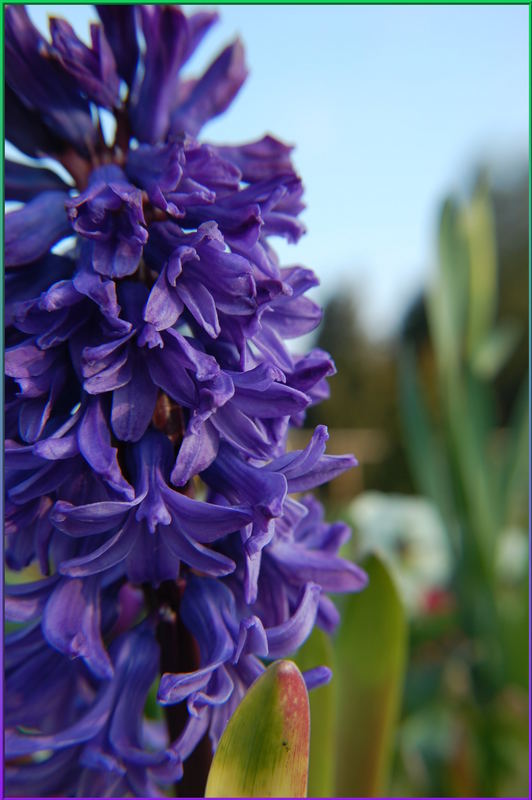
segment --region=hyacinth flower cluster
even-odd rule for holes
[[[326,380],[335,370],[329,355],[318,349],[297,356],[286,342],[309,332],[320,322],[320,308],[304,294],[317,283],[314,273],[300,266],[281,266],[270,242],[276,236],[295,243],[302,234],[302,184],[291,162],[291,148],[271,136],[241,146],[214,146],[198,139],[202,126],[227,108],[247,76],[240,41],[227,47],[199,78],[182,78],[181,70],[217,16],[209,11],[186,16],[177,6],[98,7],[100,22],[90,26],[91,46],[81,41],[66,20],[51,18],[49,40],[40,34],[21,5],[5,9],[6,138],[27,158],[5,164],[5,199],[22,204],[7,214],[5,243],[6,563],[12,571],[38,565],[40,578],[6,586],[6,617],[14,624],[5,639],[6,788],[9,795],[159,796],[182,777],[185,762],[204,740],[214,749],[233,710],[270,659],[292,655],[316,625],[332,632],[339,618],[328,592],[356,592],[365,586],[365,573],[337,555],[350,530],[342,523],[326,523],[321,505],[307,492],[354,465],[353,457],[326,455],[327,430],[317,427],[304,450],[286,451],[289,428],[302,425],[306,409],[328,395]],[[309,689],[329,680],[329,670],[318,665],[304,675]],[[146,715],[146,702],[154,686],[165,714],[159,720]]]

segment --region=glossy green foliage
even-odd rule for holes
[[[362,593],[348,597],[343,610],[342,619],[335,643],[336,669],[334,682],[337,695],[338,721],[336,777],[335,795],[355,797],[382,796],[386,794],[392,748],[400,704],[404,676],[407,632],[404,610],[396,587],[384,562],[376,555],[370,555],[362,565],[368,573],[369,585]]]
[[[454,762],[457,775],[468,778],[456,788],[444,782],[438,792],[503,793],[508,769],[504,730],[508,728],[507,694],[519,707],[527,665],[526,545],[528,480],[528,396],[526,377],[509,419],[501,422],[494,379],[501,373],[523,333],[511,318],[499,318],[499,271],[491,199],[486,183],[480,180],[469,203],[448,200],[443,207],[440,224],[438,269],[427,302],[430,341],[435,367],[432,375],[412,345],[403,344],[400,360],[400,401],[405,434],[404,438],[417,488],[437,505],[454,549],[454,573],[450,590],[456,604],[447,634],[452,644],[441,656],[443,673],[452,699],[446,699],[446,710],[456,704],[450,727],[468,739],[456,752],[452,736],[446,758]]]
[[[305,797],[307,788],[310,724],[308,693],[302,676],[297,666],[291,661],[282,660],[271,664],[266,671],[252,686],[240,703],[230,720],[220,740],[210,769],[205,797]]]

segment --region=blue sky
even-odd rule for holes
[[[186,70],[200,70],[221,47],[238,34],[246,46],[250,77],[228,113],[205,127],[203,137],[216,142],[236,142],[254,139],[268,131],[295,145],[295,161],[305,183],[307,207],[303,217],[309,232],[296,247],[278,243],[284,263],[302,263],[315,269],[323,284],[316,292],[321,301],[337,289],[349,287],[358,293],[365,324],[377,337],[391,333],[413,297],[430,275],[438,205],[449,191],[464,190],[476,164],[493,161],[503,173],[528,158],[528,6],[218,6],[221,21],[206,38]],[[42,26],[47,13],[63,14],[86,38],[91,6],[32,6],[31,17]]]

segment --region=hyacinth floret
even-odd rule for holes
[[[330,356],[319,349],[296,355],[286,342],[311,332],[320,321],[321,310],[305,293],[318,283],[312,271],[300,266],[281,266],[270,241],[278,236],[295,243],[302,234],[302,183],[291,162],[291,148],[270,135],[248,144],[225,147],[200,140],[201,127],[228,108],[247,76],[242,43],[229,44],[200,77],[183,77],[182,68],[217,17],[204,11],[187,16],[176,6],[98,6],[99,22],[91,25],[88,46],[63,19],[51,18],[49,39],[38,33],[23,6],[8,6],[5,18],[6,136],[22,157],[5,163],[5,193],[18,206],[7,213],[5,242],[6,564],[15,572],[31,567],[29,580],[6,586],[6,614],[12,625],[5,638],[7,792],[11,795],[158,796],[182,778],[185,762],[204,739],[214,749],[232,712],[269,660],[294,654],[316,624],[330,633],[339,619],[328,592],[358,592],[366,583],[364,572],[337,554],[350,532],[343,523],[326,523],[320,503],[307,493],[355,464],[353,457],[326,455],[327,430],[319,425],[303,450],[286,451],[289,428],[302,425],[306,409],[327,396],[327,378],[335,372]],[[318,665],[304,675],[309,689],[329,680],[330,671]],[[146,702],[155,693],[166,719],[148,717]]]

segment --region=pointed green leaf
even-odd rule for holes
[[[230,719],[217,747],[207,781],[206,797],[305,797],[307,787],[310,723],[308,693],[302,676],[297,666],[291,661],[282,660],[271,664],[266,671],[251,687]]]
[[[495,226],[488,188],[485,180],[481,180],[477,186],[471,203],[465,212],[465,216],[469,255],[469,298],[468,321],[468,350],[472,357],[488,335],[494,323],[497,304],[497,263],[495,233]]]
[[[333,681],[310,692],[310,753],[308,791],[309,797],[330,797],[334,795],[334,777],[336,746],[336,721],[335,717],[333,649],[330,637],[316,627],[305,643],[298,651],[295,660],[302,671],[319,666],[327,666],[333,670]]]
[[[435,502],[450,531],[456,515],[453,499],[448,465],[441,443],[436,434],[419,379],[414,350],[404,345],[399,352],[399,401],[408,459],[413,476],[420,491]]]
[[[336,666],[335,685],[337,690],[339,719],[337,745],[338,760],[337,765],[336,796],[355,797],[385,796],[393,742],[402,693],[405,662],[407,627],[403,608],[398,592],[387,568],[379,556],[371,554],[363,565],[369,576],[369,585],[362,593],[348,597],[335,645]]]
[[[469,263],[464,214],[462,210],[454,199],[449,198],[442,207],[439,231],[438,247],[439,267],[435,283],[427,299],[427,308],[432,339],[439,370],[447,377],[456,371],[460,362],[467,319],[468,283]]]

